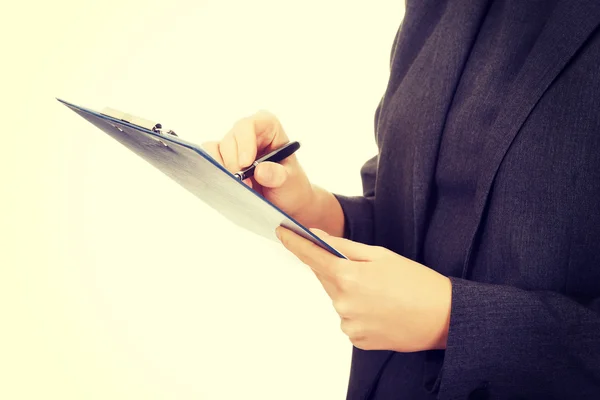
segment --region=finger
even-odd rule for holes
[[[241,168],[248,167],[257,158],[259,153],[264,154],[288,142],[287,136],[285,134],[278,119],[272,114],[266,111],[260,111],[251,116],[237,121],[227,135],[233,136],[237,144],[237,161]]]
[[[269,188],[276,188],[282,186],[286,180],[288,176],[288,172],[284,166],[277,163],[269,162],[263,162],[259,163],[255,170],[254,175],[256,181],[262,186]]]
[[[261,110],[253,115],[251,118],[253,125],[253,129],[256,139],[257,148],[263,152],[267,152],[279,147],[290,141],[289,140],[282,127],[280,122],[274,115],[267,111]]]
[[[303,262],[326,279],[333,279],[335,275],[334,270],[336,264],[340,259],[336,256],[323,249],[319,246],[289,230],[280,226],[276,230],[277,236],[284,246]]]
[[[318,237],[353,261],[373,261],[382,258],[387,250],[378,246],[372,246],[342,238],[330,235],[323,231],[318,229],[311,229],[311,232],[318,236]]]
[[[243,179],[243,183],[244,183],[251,188],[253,188],[253,183],[251,179],[249,178],[244,180]]]
[[[238,160],[238,154],[237,145],[236,141],[232,132],[229,132],[223,139],[219,144],[219,151],[224,162],[224,166],[231,172],[237,172],[241,169]]]
[[[212,141],[214,142],[206,142],[201,145],[201,148],[207,152],[212,158],[220,164],[223,165],[223,161],[219,151],[219,144],[220,143]]]
[[[311,269],[321,284],[327,294],[332,300],[336,298],[339,292],[334,284],[325,276],[321,274],[316,271]]]
[[[237,149],[238,161],[240,168],[245,168],[251,165],[257,157],[257,141],[256,134],[254,131],[254,122],[250,119],[246,118],[237,122],[232,129],[232,134],[236,143]]]

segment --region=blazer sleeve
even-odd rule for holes
[[[375,185],[378,156],[375,156],[366,162],[361,169],[361,174],[363,186],[363,196],[346,196],[334,194],[342,208],[344,216],[344,237],[351,240],[372,245],[374,241],[374,232],[375,228],[374,219]]]
[[[543,291],[529,291],[507,286],[487,284],[450,277],[452,284],[452,300],[449,335],[440,377],[438,399],[466,399],[474,391],[488,391],[491,398],[500,398],[567,399],[600,399],[600,298],[579,302],[555,292]]]

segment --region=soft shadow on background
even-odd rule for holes
[[[344,399],[349,370],[351,345],[339,329],[339,320],[320,285],[309,270],[276,245],[237,228],[100,131],[57,102],[54,97],[97,109],[108,106],[164,123],[186,140],[198,143],[222,137],[236,120],[263,108],[278,114],[289,136],[303,144],[297,155],[313,182],[342,194],[360,194],[359,166],[376,152],[373,136],[373,113],[387,81],[391,43],[404,11],[401,0],[378,0],[373,2],[308,0],[301,2],[265,0],[157,1],[119,0],[92,2],[58,0],[53,2],[13,2],[6,7],[0,27],[2,136],[0,140],[2,187],[0,271],[0,399]]]

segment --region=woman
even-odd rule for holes
[[[350,258],[342,261],[282,227],[277,233],[284,245],[315,271],[341,318],[341,327],[354,345],[348,399],[600,399],[600,2],[591,0],[505,1],[446,0],[408,2],[404,20],[394,43],[389,84],[376,114],[376,138],[380,153],[363,167],[364,196],[343,197],[311,185],[294,156],[279,164],[261,163],[249,185],[306,226],[315,227],[322,238]],[[231,172],[250,165],[256,157],[289,141],[276,117],[263,112],[238,122],[222,141],[205,145]]]

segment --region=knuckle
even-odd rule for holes
[[[339,290],[343,292],[347,292],[352,291],[358,286],[358,270],[352,265],[344,264],[337,269],[337,285]]]
[[[253,120],[250,116],[242,119],[235,122],[229,133],[225,136],[230,138],[233,142],[243,146],[244,145],[252,142],[255,136]]]
[[[333,306],[336,311],[341,318],[344,319],[350,316],[351,312],[351,307],[348,301],[342,300],[337,299],[333,301]]]
[[[257,121],[267,122],[271,127],[278,135],[283,134],[283,128],[281,123],[278,117],[273,113],[267,110],[259,110],[253,115],[252,120],[253,128]]]
[[[237,119],[239,120],[235,121],[230,131],[231,132],[238,132],[242,131],[246,128],[248,127],[248,122],[253,118],[251,117],[244,117],[246,118]]]
[[[231,135],[233,140],[239,145],[244,145],[252,142],[252,140],[255,136],[254,130],[252,128],[251,121],[247,120],[243,120],[238,123],[237,127],[233,130]]]
[[[377,254],[382,257],[388,254],[389,252],[390,251],[386,248],[381,246],[375,246],[374,249]]]
[[[239,120],[235,123],[231,131],[231,136],[237,138],[245,138],[250,136],[254,134],[253,129],[253,125],[251,117],[247,117]]]
[[[360,325],[356,323],[351,320],[346,319],[342,319],[341,324],[341,329],[344,334],[348,337],[353,344],[360,343],[363,341],[364,337]]]
[[[250,118],[255,119],[267,119],[271,120],[276,121],[278,122],[278,118],[273,113],[268,110],[264,109],[260,109],[255,112],[255,114]]]
[[[350,332],[351,334],[351,325],[348,319],[342,318],[340,324],[340,328],[344,334],[350,338],[351,337]]]
[[[272,113],[266,110],[258,110],[253,116],[253,129],[257,137],[265,135],[271,139],[277,138],[277,141],[287,141],[287,136],[279,119]]]

